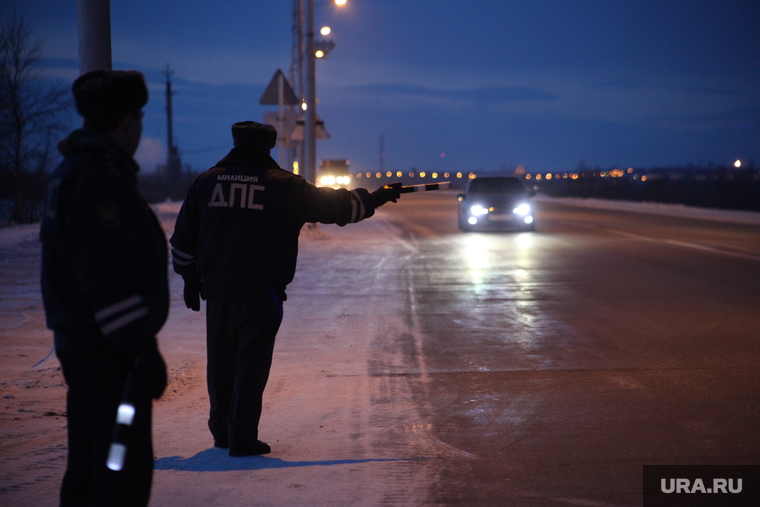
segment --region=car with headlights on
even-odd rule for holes
[[[535,219],[533,206],[530,199],[533,193],[525,188],[521,181],[515,177],[488,176],[470,179],[464,193],[458,196],[458,225],[461,231],[511,229],[525,231],[535,231]]]
[[[351,181],[351,177],[349,173],[350,161],[345,159],[333,159],[331,160],[324,160],[320,161],[318,172],[318,176],[319,186],[323,186],[335,188],[344,188],[348,187]]]

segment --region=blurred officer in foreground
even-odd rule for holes
[[[189,190],[179,214],[171,241],[174,270],[185,280],[184,296],[187,307],[199,312],[201,296],[207,300],[207,379],[211,405],[209,425],[216,447],[229,448],[231,456],[268,454],[271,447],[258,439],[258,426],[262,409],[262,397],[269,375],[276,333],[280,327],[286,286],[292,281],[296,267],[299,231],[307,223],[317,222],[344,225],[372,217],[376,208],[399,197],[400,183],[384,186],[372,193],[361,188],[355,190],[318,188],[299,176],[281,169],[268,153],[276,144],[277,133],[273,126],[249,121],[232,125],[234,148],[216,166],[199,175]]]
[[[158,349],[155,337],[167,318],[169,303],[166,238],[152,210],[138,194],[136,187],[138,167],[132,157],[138,147],[142,130],[142,107],[147,103],[148,93],[142,73],[131,71],[96,71],[81,75],[72,86],[77,111],[84,119],[84,125],[58,144],[64,159],[51,177],[41,229],[42,253],[42,291],[48,327],[54,331],[55,348],[67,383],[68,460],[60,495],[61,506],[148,506],[153,470],[151,427],[152,398],[159,398],[166,386],[166,367]],[[136,411],[127,442],[126,460],[121,471],[108,470],[106,463],[118,409],[130,370],[134,370],[135,387],[133,401]]]

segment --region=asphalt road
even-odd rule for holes
[[[539,203],[535,233],[460,233],[456,227],[455,194],[439,192],[406,197],[384,209],[406,232],[408,256],[400,278],[406,294],[405,318],[413,332],[391,336],[391,343],[375,343],[376,350],[394,351],[396,370],[379,367],[369,375],[404,377],[417,410],[425,422],[419,430],[448,451],[430,474],[426,501],[439,505],[600,506],[642,505],[642,464],[760,464],[760,310],[760,227],[574,207],[548,201]]]
[[[235,459],[214,446],[206,426],[208,404],[205,382],[205,313],[184,309],[181,278],[171,273],[172,311],[158,339],[170,370],[170,385],[154,406],[155,470],[151,507],[350,506],[409,505],[629,507],[642,505],[642,464],[760,464],[760,386],[760,227],[618,211],[579,208],[555,201],[539,201],[536,233],[461,233],[456,227],[456,195],[453,191],[403,195],[398,204],[384,205],[377,217],[346,228],[331,226],[304,232],[297,275],[291,286],[265,397],[260,436],[273,446],[271,455]],[[34,226],[7,231],[0,243],[2,285],[0,377],[0,505],[52,507],[56,502],[66,458],[65,386],[54,356],[47,358],[52,339],[45,327],[38,285],[39,247]],[[156,207],[166,233],[171,234],[179,203],[163,203]]]

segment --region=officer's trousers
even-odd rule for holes
[[[134,397],[136,412],[129,434],[125,464],[121,472],[107,469],[106,462],[115,426],[118,405],[120,404],[129,370],[134,360],[117,353],[101,334],[79,335],[55,332],[56,350],[68,388],[67,396],[68,458],[60,495],[61,507],[139,507],[148,505],[153,473],[153,454],[151,428],[152,400],[149,393],[137,391]]]
[[[206,305],[207,325],[207,379],[210,402],[209,427],[217,447],[243,447],[254,444],[258,438],[258,427],[261,415],[263,394],[269,376],[276,334],[282,321],[282,304],[271,290],[264,288],[253,292],[251,300],[235,301],[209,298]]]

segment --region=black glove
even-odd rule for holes
[[[200,298],[206,299],[202,296],[203,286],[201,280],[196,276],[183,276],[184,284],[183,298],[187,308],[196,311],[200,311]]]
[[[154,400],[161,397],[167,385],[167,369],[166,364],[158,349],[157,344],[154,337],[153,343],[146,347],[144,351],[139,354],[137,365],[137,376],[139,384],[139,388],[148,392]]]
[[[395,203],[401,194],[399,189],[403,186],[401,182],[394,182],[379,188],[372,193],[375,203],[375,209],[390,201]]]

